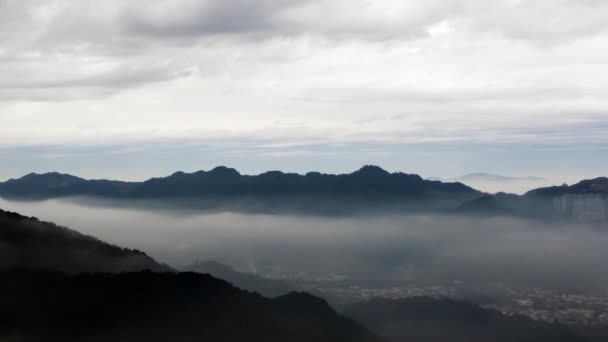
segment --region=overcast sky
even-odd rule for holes
[[[490,172],[511,175],[535,175],[563,181],[608,174],[608,0],[427,0],[423,1],[389,0],[103,0],[0,0],[0,180],[28,173],[56,170],[91,177],[133,179],[208,168],[225,163],[248,174],[267,170],[348,172],[370,162],[390,170],[419,173],[425,176],[453,177],[468,172]]]

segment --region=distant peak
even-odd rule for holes
[[[55,176],[64,175],[57,172],[53,172],[41,173],[32,172],[23,176],[23,178],[35,177],[46,176]]]
[[[209,173],[213,175],[224,176],[240,176],[240,174],[236,169],[227,167],[225,166],[218,166],[209,171]]]
[[[374,165],[366,165],[359,169],[360,170],[355,171],[355,174],[366,174],[385,175],[390,174],[389,172],[378,166]]]
[[[32,179],[39,178],[50,178],[54,179],[75,180],[82,180],[82,178],[68,174],[65,174],[57,172],[37,173],[32,172],[20,178],[22,180]]]
[[[267,171],[265,172],[260,174],[259,176],[261,176],[272,177],[285,175],[286,174],[281,171]]]

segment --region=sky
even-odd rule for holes
[[[377,164],[390,171],[417,173],[427,177],[452,177],[472,172],[486,172],[514,176],[539,176],[559,182],[608,175],[608,2],[603,0],[427,0],[423,1],[355,0],[103,0],[0,0],[0,181],[32,172],[61,171],[86,177],[135,180],[227,164],[249,174],[278,169],[293,172],[350,172],[366,164]]]

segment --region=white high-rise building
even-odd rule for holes
[[[566,194],[555,198],[553,205],[557,211],[565,215],[576,219],[585,220],[591,220],[595,221],[608,219],[608,200],[601,194]]]

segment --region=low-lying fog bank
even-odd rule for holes
[[[184,211],[129,209],[82,205],[73,200],[52,200],[37,202],[17,202],[0,199],[0,208],[18,212],[69,227],[112,243],[142,250],[158,260],[179,268],[198,260],[218,260],[248,271],[271,270],[277,275],[311,278],[330,274],[347,277],[355,283],[395,284],[409,282],[463,281],[478,282],[496,281],[528,286],[537,286],[575,290],[607,289],[608,279],[605,263],[608,258],[608,233],[580,225],[547,223],[511,218],[488,218],[453,216],[405,215],[330,217],[283,215],[261,215],[234,213],[199,213]]]

